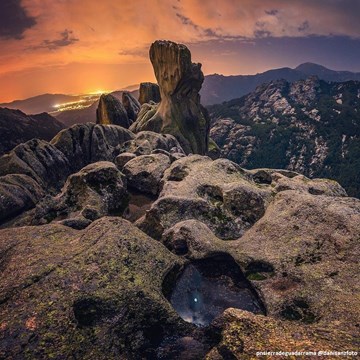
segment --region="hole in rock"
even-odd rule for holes
[[[210,324],[212,320],[226,309],[231,307],[246,310],[258,314],[265,314],[265,308],[261,300],[232,257],[226,254],[222,254],[209,258],[195,261],[185,267],[181,274],[174,280],[173,273],[166,280],[163,288],[165,294],[175,310],[185,321],[193,323],[198,326],[202,326]],[[166,284],[166,281],[172,281],[173,285]],[[173,289],[168,292],[169,286]]]
[[[257,260],[250,262],[247,266],[245,270],[245,276],[246,276],[248,280],[258,280],[258,281],[267,279],[269,276],[273,275],[274,271],[274,267],[270,264],[266,262],[262,261],[255,261]]]
[[[201,185],[198,189],[197,191],[200,196],[205,198],[211,202],[215,204],[218,203],[222,203],[224,199],[223,200],[223,196],[221,188],[217,186],[207,185]]]
[[[261,170],[259,170],[255,174],[254,173],[252,177],[254,181],[255,182],[259,184],[265,184],[269,185],[272,183],[272,179],[271,174],[265,171]]]
[[[114,317],[116,312],[116,308],[115,304],[109,301],[94,297],[88,297],[84,298],[78,299],[73,303],[73,310],[74,316],[77,322],[80,327],[94,326],[99,322],[108,317]]]
[[[127,220],[134,222],[140,218],[145,215],[146,211],[150,209],[152,204],[157,198],[148,194],[143,193],[133,189],[128,189],[129,195],[130,195],[129,199],[129,203],[122,216]]]
[[[309,305],[306,300],[300,299],[294,299],[292,303],[284,305],[280,313],[281,316],[287,320],[297,321],[301,321],[307,324],[310,324],[315,322],[319,319],[311,309]]]
[[[178,164],[172,168],[168,178],[169,181],[182,181],[188,175],[188,171],[186,167]]]

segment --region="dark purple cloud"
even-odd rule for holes
[[[32,27],[36,24],[36,20],[32,17],[27,14],[25,10],[21,5],[20,0],[0,0],[0,38],[9,39],[22,39],[24,31]]]
[[[45,39],[40,45],[36,46],[30,48],[33,50],[40,49],[44,49],[55,50],[59,48],[71,45],[76,42],[80,40],[79,39],[75,37],[72,30],[65,29],[65,30],[60,33],[60,38],[51,40]]]

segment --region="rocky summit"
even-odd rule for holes
[[[155,42],[151,51],[153,63],[160,81],[161,103],[144,102],[134,124],[139,125],[139,118],[164,125],[153,131],[136,129],[110,124],[82,124],[60,131],[50,142],[34,139],[18,145],[0,160],[0,359],[7,359],[188,359],[199,360],[255,359],[257,352],[275,351],[302,352],[327,351],[357,351],[360,320],[360,282],[358,269],[360,229],[360,200],[348,196],[343,187],[333,180],[307,177],[293,170],[262,168],[247,170],[229,159],[213,159],[201,153],[207,149],[208,135],[200,125],[208,121],[199,105],[197,92],[201,83],[200,65],[192,64],[187,48],[170,42]],[[162,109],[178,111],[187,106],[182,117],[174,111],[172,133],[162,133],[169,121]],[[131,118],[129,109],[137,104],[124,94],[122,115]],[[191,112],[194,127],[181,127]],[[196,152],[192,147],[191,137],[201,139]]]
[[[131,125],[131,130],[136,132],[146,130],[171,134],[177,138],[186,153],[190,153],[205,154],[208,150],[209,117],[206,110],[200,103],[200,97],[199,92],[204,80],[204,76],[201,70],[201,64],[196,64],[191,62],[191,54],[186,46],[168,41],[156,41],[151,45],[150,52],[150,57],[159,87],[161,100],[159,104],[144,104],[135,123]]]
[[[119,125],[127,129],[134,122],[140,109],[140,105],[137,99],[129,92],[122,92],[122,101],[112,94],[104,94],[100,96],[98,107],[96,111],[96,123],[99,124],[110,125],[108,124]]]

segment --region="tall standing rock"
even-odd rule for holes
[[[161,101],[156,109],[151,108],[147,111],[141,111],[136,122],[132,125],[131,129],[136,132],[146,130],[171,134],[177,138],[186,153],[191,153],[204,154],[208,151],[209,133],[209,117],[204,107],[201,106],[199,92],[204,80],[204,76],[201,70],[201,64],[191,62],[191,54],[189,50],[185,45],[179,44],[169,41],[155,41],[150,48],[150,59],[152,63],[157,81],[160,89]]]
[[[97,124],[106,125],[117,125],[121,126],[125,128],[129,128],[130,122],[128,117],[127,112],[122,103],[114,96],[110,94],[102,94],[99,100],[99,104],[96,113],[97,120],[96,121]]]
[[[139,93],[139,100],[140,104],[149,103],[152,101],[158,104],[161,100],[159,87],[157,84],[149,82],[145,82],[140,84]]]
[[[140,106],[141,106],[139,102],[130,92],[126,91],[125,90],[122,94],[122,103],[127,113],[128,118],[130,123],[132,123],[135,121],[140,110]]]

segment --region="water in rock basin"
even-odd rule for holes
[[[170,301],[173,307],[184,320],[200,326],[208,325],[212,320],[226,309],[232,307],[263,314],[265,311],[261,301],[232,258],[229,264],[216,260],[208,260],[188,265],[177,280],[170,297]]]

